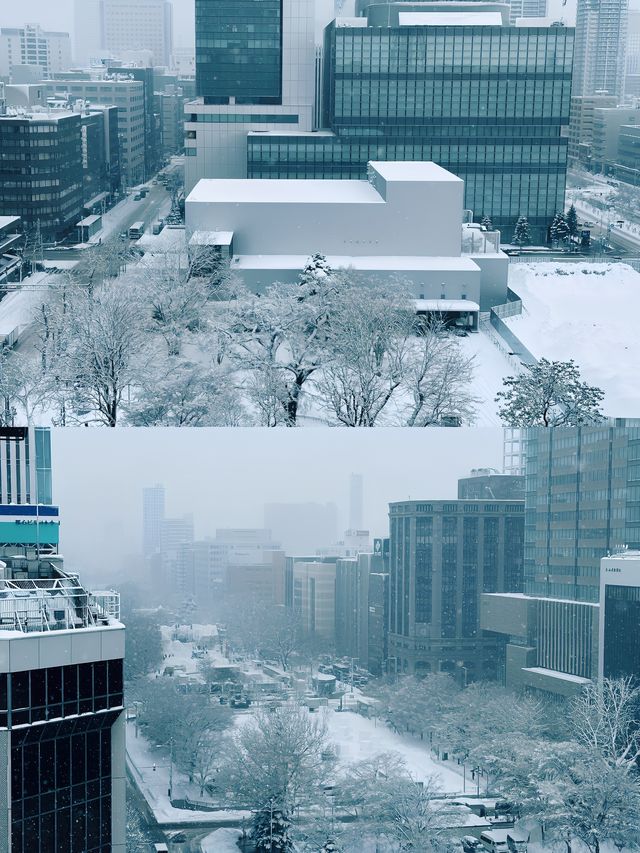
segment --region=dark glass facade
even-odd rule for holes
[[[121,714],[123,705],[123,660],[115,659],[19,672],[0,674],[0,729],[8,729],[10,741],[12,853],[50,853],[55,850],[70,853],[111,853],[112,749],[112,726]]]
[[[640,672],[640,587],[634,587],[618,585],[606,585],[604,607],[604,650],[603,673],[606,678],[632,677],[638,679]]]
[[[526,443],[525,588],[527,594],[589,602],[599,601],[600,559],[624,545],[637,549],[640,545],[640,428],[632,426],[601,426],[569,429],[528,430]]]
[[[96,716],[82,717],[17,730],[11,733],[11,761],[12,853],[52,853],[59,850],[68,853],[111,853],[111,728],[120,712],[112,712]]]
[[[282,0],[196,0],[196,93],[203,97],[205,104],[280,104],[282,100]]]
[[[478,216],[490,215],[497,228],[511,228],[520,214],[526,215],[534,228],[545,230],[555,211],[564,207],[567,142],[560,129],[569,122],[573,44],[572,28],[522,28],[494,26],[401,26],[336,27],[332,23],[325,32],[324,126],[335,135],[302,134],[298,136],[253,135],[248,138],[248,176],[258,178],[365,178],[367,160],[432,160],[465,180],[465,205]]]
[[[466,678],[488,676],[495,665],[496,639],[484,635],[479,626],[480,593],[487,590],[517,592],[522,591],[524,524],[524,502],[454,501],[450,502],[402,503],[390,505],[390,551],[389,592],[390,622],[389,655],[398,659],[398,670],[407,672],[454,671],[462,660]]]
[[[0,117],[0,194],[3,214],[22,216],[25,227],[33,239],[38,224],[43,240],[48,241],[60,240],[69,234],[81,217],[83,200],[83,168],[80,115],[52,118],[45,116],[34,119],[23,117]]]

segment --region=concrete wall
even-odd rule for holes
[[[507,299],[509,261],[507,256],[503,252],[492,254],[473,254],[468,256],[480,267],[481,273],[480,298],[480,311],[489,311],[492,307],[505,303]]]
[[[0,631],[0,672],[16,672],[95,661],[124,658],[124,626],[116,627],[102,627],[96,628],[86,628],[54,631],[43,634],[18,634],[14,631]]]
[[[356,271],[355,275],[366,285],[381,285],[390,291],[408,282],[411,293],[415,298],[439,299],[444,291],[447,299],[459,299],[464,294],[468,300],[481,304],[481,277],[479,271],[448,271],[402,270],[398,271],[380,270]],[[233,271],[242,278],[250,292],[263,293],[272,282],[295,283],[305,263],[301,263],[299,268],[271,269],[244,267]]]
[[[351,182],[336,181],[336,196],[344,201],[293,202],[228,200],[216,201],[216,183],[198,185],[197,198],[188,198],[186,204],[186,232],[219,230],[234,231],[234,253],[241,255],[308,255],[318,250],[326,255],[460,257],[463,192],[463,181],[414,181],[386,182],[386,204],[372,187],[371,201],[349,201],[348,186]],[[277,198],[277,182],[273,182],[273,197]],[[224,187],[225,195],[228,199],[232,191]],[[354,190],[362,199],[362,191],[354,186]]]

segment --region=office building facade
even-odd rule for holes
[[[314,2],[308,0],[196,0],[196,100],[185,104],[185,186],[188,193],[202,177],[246,178],[247,161],[246,148],[248,131],[285,130],[311,130],[314,98]]]
[[[118,110],[118,132],[120,143],[120,167],[123,181],[129,186],[137,184],[144,180],[145,170],[145,133],[144,88],[142,83],[125,75],[114,74],[96,79],[85,79],[79,76],[74,76],[67,79],[47,81],[46,88],[48,96],[73,103],[79,99],[106,105],[115,105]]]
[[[92,594],[83,588],[76,576],[64,572],[59,558],[13,558],[6,558],[0,566],[2,601],[0,612],[2,664],[0,668],[0,833],[6,853],[47,853],[64,850],[70,853],[126,853],[124,696],[123,689],[124,626],[119,621],[119,599],[116,592]]]
[[[83,175],[80,116],[68,111],[57,111],[49,114],[45,112],[22,112],[0,116],[0,191],[4,214],[21,216],[25,230],[31,233],[33,239],[38,229],[43,241],[58,241],[67,237],[81,217],[83,202]]]
[[[573,94],[577,96],[603,94],[615,96],[620,103],[624,91],[626,42],[627,38],[628,0],[585,0],[577,4],[575,35],[575,52],[573,82]]]
[[[640,426],[623,420],[597,426],[555,430],[531,429],[526,431],[526,482],[525,507],[524,580],[523,595],[483,595],[481,626],[506,642],[502,675],[509,686],[567,696],[598,674],[599,602],[601,598],[601,559],[626,547],[637,549],[640,545]]]
[[[154,65],[169,67],[173,46],[173,29],[172,4],[167,0],[75,0],[75,59],[78,64],[88,65],[105,56],[117,58],[127,51],[149,51]]]
[[[480,598],[483,592],[522,591],[523,578],[524,502],[520,501],[456,501],[403,502],[390,504],[389,609],[389,658],[395,658],[398,672],[421,674],[432,672],[451,672],[463,681],[495,675],[497,640],[480,630]]]
[[[152,177],[161,167],[161,138],[160,115],[157,109],[157,101],[155,95],[155,73],[153,68],[146,68],[120,66],[109,68],[108,73],[143,83],[144,138],[144,156],[145,168],[144,175],[145,179]]]
[[[603,559],[601,563],[600,584],[599,678],[632,678],[636,684],[640,676],[640,551],[623,551]]]
[[[537,234],[543,235],[555,210],[563,209],[568,139],[561,134],[569,119],[574,30],[563,27],[508,27],[508,7],[497,4],[477,3],[458,8],[454,3],[431,4],[427,11],[405,11],[416,4],[390,3],[370,7],[362,19],[338,19],[326,28],[323,67],[324,133],[253,133],[248,136],[248,175],[257,178],[364,178],[368,160],[432,160],[465,180],[465,208],[472,209],[478,222],[483,215],[491,216],[495,228],[510,230],[520,215],[526,215]],[[477,26],[469,22],[477,15]]]
[[[20,28],[0,28],[0,77],[4,77],[9,83],[15,66],[35,66],[41,69],[43,78],[53,77],[59,72],[68,70],[71,66],[71,46],[69,33],[44,31],[38,24],[27,24]]]

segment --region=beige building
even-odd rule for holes
[[[569,162],[573,165],[580,164],[586,166],[590,165],[592,153],[594,112],[597,108],[617,107],[617,97],[610,95],[591,95],[589,96],[575,96],[571,98],[571,104],[568,153]]]
[[[332,562],[295,562],[293,569],[293,602],[295,610],[300,614],[303,630],[309,635],[333,643],[335,639],[335,605],[336,565]]]

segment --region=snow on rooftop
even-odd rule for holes
[[[640,361],[640,337],[631,318],[640,315],[640,274],[624,263],[612,264],[540,262],[511,264],[508,284],[523,301],[524,309],[522,315],[505,318],[504,322],[534,356],[557,360],[574,359],[580,368],[582,379],[605,390],[603,409],[608,416],[640,417],[640,396],[638,392],[638,365]]]
[[[578,676],[541,667],[529,667],[522,670],[526,672],[573,683],[586,685],[591,683],[591,679]]]
[[[473,11],[465,12],[461,11],[441,12],[399,12],[399,26],[502,26],[502,14],[498,11]]]
[[[365,180],[294,180],[276,179],[202,179],[196,185],[187,198],[187,203],[241,203],[316,204],[320,203],[385,204],[384,200],[371,184]]]
[[[479,304],[473,301],[460,299],[461,300],[423,299],[415,300],[416,311],[424,311],[453,312],[466,311],[473,312],[481,310]]]
[[[2,230],[11,227],[17,227],[20,222],[21,218],[20,216],[0,216],[0,230]]]
[[[414,181],[425,182],[442,181],[462,183],[462,179],[432,161],[370,161],[369,165],[387,181]]]
[[[536,601],[546,601],[558,603],[573,604],[579,604],[582,606],[599,607],[599,603],[582,601],[578,602],[574,599],[566,599],[547,597],[548,596],[531,595],[524,593],[483,593],[483,595],[500,597],[502,598],[506,597],[516,599],[522,599]]]

